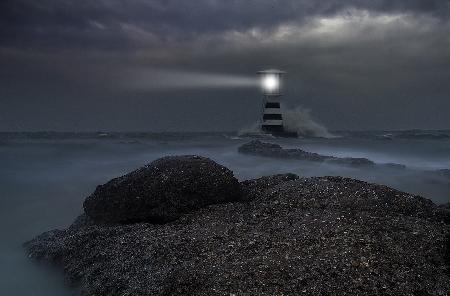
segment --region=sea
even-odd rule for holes
[[[339,157],[364,157],[378,164],[398,164],[406,167],[389,165],[372,168],[356,167],[245,155],[238,153],[239,146],[252,140],[252,137],[240,136],[235,132],[181,133],[148,133],[144,132],[122,133],[99,132],[89,133],[64,132],[0,133],[0,295],[16,295],[57,296],[72,295],[77,292],[67,284],[60,269],[29,260],[22,246],[24,242],[45,231],[67,227],[82,211],[82,202],[97,186],[133,170],[163,156],[172,155],[199,155],[208,157],[232,170],[238,179],[242,180],[280,173],[295,173],[301,177],[339,175],[385,185],[430,199],[437,204],[450,203],[450,130],[407,130],[403,131],[333,131],[331,136],[324,138],[265,138],[260,140],[278,144],[286,148],[300,148],[307,151]]]

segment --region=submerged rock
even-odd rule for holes
[[[406,165],[395,163],[383,163],[385,164],[381,164],[378,166],[391,169],[400,170],[405,170],[407,168]]]
[[[239,200],[241,194],[238,180],[233,176],[233,172],[209,159],[198,156],[172,156],[159,159],[150,164],[121,177],[114,179],[103,185],[98,186],[94,193],[85,199],[84,208],[87,215],[96,222],[109,223],[118,223],[141,222],[163,223],[177,219],[181,215],[203,207],[207,205]]]
[[[429,200],[392,189],[388,187],[340,177],[300,178],[293,174],[285,174],[240,182],[243,202],[214,204],[194,211],[185,211],[177,220],[164,224],[139,223],[131,224],[99,224],[83,214],[69,229],[47,232],[25,244],[30,257],[57,263],[63,266],[71,282],[79,285],[84,295],[331,295],[446,295],[450,293],[449,252],[449,225],[443,222],[443,210]],[[134,180],[129,176],[125,179],[137,186],[146,180],[139,172]]]
[[[238,148],[238,152],[245,154],[257,155],[261,156],[279,158],[283,158],[322,162],[327,162],[355,166],[372,166],[376,164],[372,161],[365,158],[356,158],[348,157],[342,158],[331,156],[322,155],[317,153],[309,152],[305,151],[301,149],[286,149],[277,144],[267,143],[262,142],[258,140],[254,140],[250,142],[245,144],[244,144]]]
[[[440,169],[436,171],[434,171],[438,174],[449,179],[447,180],[450,180],[450,169]]]

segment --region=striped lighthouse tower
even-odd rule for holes
[[[257,72],[261,75],[261,79],[264,97],[263,103],[264,105],[262,117],[261,127],[262,131],[275,135],[280,135],[287,134],[284,129],[283,122],[283,118],[280,106],[280,99],[282,95],[280,91],[281,84],[280,86],[281,77],[285,72],[278,70],[272,69]]]

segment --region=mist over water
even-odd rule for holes
[[[26,134],[0,134],[0,226],[2,237],[0,241],[0,295],[71,295],[72,289],[65,286],[61,270],[40,265],[29,261],[21,247],[22,243],[47,230],[67,227],[82,211],[82,202],[98,185],[106,182],[110,179],[124,174],[165,155],[196,154],[209,157],[233,170],[236,177],[241,180],[279,173],[293,172],[301,176],[341,175],[386,185],[432,199],[436,203],[450,202],[450,177],[437,170],[450,169],[450,131],[439,133],[417,133],[418,138],[414,138],[412,133],[395,133],[386,141],[385,132],[361,133],[335,133],[341,137],[328,138],[271,139],[267,140],[288,147],[293,147],[328,155],[340,156],[365,157],[379,164],[392,162],[407,165],[406,169],[378,166],[374,168],[359,168],[301,161],[266,158],[239,154],[236,148],[252,139],[238,137],[234,134],[209,133],[195,134],[178,133],[166,134]]]

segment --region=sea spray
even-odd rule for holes
[[[315,137],[330,138],[334,136],[328,131],[326,127],[319,123],[314,120],[311,115],[311,111],[299,106],[293,109],[285,109],[283,113],[284,126],[287,132],[296,132],[299,137]]]
[[[262,133],[261,126],[261,121],[259,120],[250,125],[242,128],[238,131],[238,135],[241,136],[243,136],[251,134],[257,134]]]

